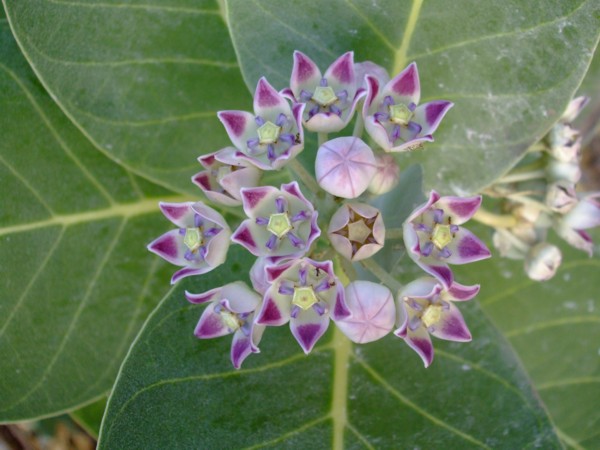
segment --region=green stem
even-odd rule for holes
[[[400,290],[404,286],[399,282],[382,267],[372,258],[360,261],[361,265],[370,272],[390,289],[396,292]]]
[[[328,141],[328,134],[326,133],[320,133],[322,132],[318,133],[318,147],[321,147],[324,143]]]
[[[362,114],[357,114],[357,116],[354,127],[353,134],[354,137],[359,137],[362,135],[364,127],[364,122],[362,116]]]
[[[288,164],[288,168],[292,171],[293,175],[297,178],[315,195],[321,190],[316,180],[300,162],[296,159],[292,159]]]
[[[525,172],[521,172],[509,174],[499,179],[497,182],[502,184],[518,182],[544,178],[546,177],[546,172],[543,170],[535,170],[537,171]]]
[[[496,228],[509,228],[513,227],[517,225],[517,220],[514,216],[510,215],[500,215],[492,213],[482,208],[480,208],[475,214],[472,218],[477,221],[483,224]]]
[[[388,239],[402,239],[403,237],[403,229],[401,228],[390,228],[392,229],[387,229],[385,233],[385,238]]]

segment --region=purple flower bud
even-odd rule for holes
[[[390,191],[398,184],[400,177],[400,169],[395,159],[392,155],[386,154],[384,155],[376,155],[377,170],[368,187],[369,192],[376,195],[381,195]]]
[[[346,303],[352,315],[348,318],[335,322],[339,329],[352,341],[358,343],[367,343],[380,339],[389,333],[394,326],[396,315],[394,300],[391,291],[383,285],[367,281],[358,281],[350,282],[345,290]]]
[[[546,281],[553,277],[561,263],[562,259],[561,251],[554,245],[545,242],[541,242],[530,249],[525,259],[524,268],[527,275],[532,279],[538,281]]]

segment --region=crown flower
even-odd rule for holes
[[[242,204],[240,190],[246,187],[255,187],[258,183],[261,174],[260,170],[245,160],[236,157],[236,149],[232,147],[227,147],[217,152],[201,156],[197,159],[206,170],[198,173],[192,177],[192,181],[202,190],[209,200],[227,206],[237,206]]]
[[[178,229],[172,230],[164,234],[149,244],[147,249],[173,264],[184,267],[172,275],[171,284],[175,283],[182,278],[194,275],[201,275],[214,269],[225,261],[230,241],[231,232],[223,217],[216,211],[200,202],[170,203],[161,202],[159,205],[162,212]]]
[[[393,333],[397,336],[403,338],[408,345],[419,354],[426,368],[433,362],[434,352],[430,334],[440,339],[459,342],[469,342],[472,338],[459,309],[452,303],[470,300],[479,292],[479,285],[465,286],[455,282],[446,288],[435,279],[430,277],[423,277],[408,284],[400,292],[397,299],[398,321],[398,329]]]
[[[439,279],[447,287],[453,283],[453,275],[447,264],[464,264],[487,258],[492,255],[485,245],[471,232],[460,226],[471,218],[481,205],[482,197],[478,196],[468,198],[452,197],[440,197],[437,192],[431,191],[428,201],[424,204],[416,208],[406,221],[403,227],[404,242],[409,255],[423,270]]]
[[[291,108],[286,99],[273,88],[263,76],[258,82],[254,97],[254,114],[248,112],[231,110],[218,112],[218,117],[223,124],[233,144],[238,150],[235,156],[246,160],[263,170],[274,170],[279,169],[296,156],[304,147],[304,135],[301,123],[301,119],[304,105],[298,104]]]
[[[347,52],[333,62],[323,76],[315,63],[307,55],[295,50],[293,57],[293,67],[290,82],[290,87],[281,92],[292,101],[306,106],[303,112],[303,123],[307,130],[315,132],[334,132],[342,130],[349,122],[353,115],[358,102],[365,94],[364,89],[357,87],[355,73],[353,52]]]
[[[402,152],[422,147],[424,143],[433,141],[432,135],[449,109],[453,106],[452,102],[441,100],[433,101],[419,105],[420,95],[420,83],[416,63],[412,63],[404,70],[383,86],[375,76],[367,75],[366,79],[368,88],[366,99],[363,106],[363,114],[366,130],[375,142],[387,152]]]
[[[349,260],[356,261],[371,257],[383,247],[385,239],[385,228],[380,211],[376,208],[364,203],[348,203],[339,208],[332,216],[328,231],[328,236],[332,245],[336,251]]]
[[[303,258],[266,267],[267,281],[272,284],[265,294],[261,310],[258,314],[256,321],[259,325],[280,326],[290,322],[290,330],[306,354],[310,352],[318,340],[326,331],[329,325],[329,319],[340,320],[347,318],[350,314],[345,302],[343,285],[335,275],[331,261],[320,262],[307,258]]]
[[[320,234],[320,230],[317,224],[317,213],[312,205],[302,194],[297,182],[282,185],[280,190],[270,186],[242,189],[241,192],[244,211],[249,218],[242,222],[233,234],[232,241],[242,245],[253,254],[260,257],[300,256],[307,252],[311,244]]]
[[[233,334],[231,350],[231,360],[234,367],[238,369],[249,354],[259,352],[258,346],[265,327],[254,323],[254,315],[261,302],[261,297],[241,282],[234,282],[201,294],[185,293],[187,300],[192,303],[197,304],[209,303],[200,318],[193,335],[201,339],[208,339]]]

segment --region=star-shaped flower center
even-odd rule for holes
[[[363,219],[358,220],[348,224],[348,239],[357,243],[364,244],[367,239],[372,233],[372,229],[365,223]]]
[[[447,246],[451,242],[453,238],[453,234],[452,234],[450,225],[436,224],[431,235],[431,240],[436,247],[441,250]]]
[[[389,106],[389,112],[391,121],[397,124],[407,126],[413,115],[413,113],[405,104],[399,103],[395,104]]]
[[[273,234],[279,238],[281,238],[287,234],[293,228],[289,217],[287,213],[283,212],[284,213],[279,213],[271,214],[267,225],[267,229]]]
[[[318,303],[318,300],[312,286],[304,286],[302,287],[295,287],[292,302],[295,306],[296,305],[304,310],[307,310],[315,304]]]
[[[198,226],[193,228],[186,228],[185,235],[183,241],[188,248],[191,252],[195,252],[202,245],[203,239],[203,234]]]
[[[323,107],[326,107],[335,103],[338,99],[334,92],[332,88],[328,86],[317,86],[311,99]]]
[[[425,310],[421,316],[421,320],[426,327],[429,327],[437,323],[441,319],[442,311],[442,305],[436,305],[430,304]]]
[[[282,128],[269,121],[267,121],[257,129],[257,132],[259,139],[260,144],[266,145],[276,143],[279,137]]]

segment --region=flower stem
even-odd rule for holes
[[[387,229],[385,233],[385,238],[388,239],[402,239],[403,237],[403,229],[401,228],[390,228],[392,229]]]
[[[477,221],[483,224],[496,228],[509,228],[513,227],[517,225],[517,220],[514,216],[510,215],[500,215],[492,213],[482,208],[480,208],[475,214],[472,218]]]
[[[362,260],[360,262],[362,266],[370,272],[390,289],[393,291],[398,291],[404,286],[398,281],[382,267],[372,258],[368,259]]]
[[[354,137],[359,137],[362,135],[364,127],[364,122],[362,116],[362,114],[357,114],[357,115],[354,127],[353,134]]]
[[[318,133],[318,147],[321,147],[324,143],[328,141],[328,134],[326,133],[320,133],[322,132]]]
[[[312,193],[316,195],[320,190],[319,186],[316,180],[308,171],[297,159],[294,159],[289,162],[288,167],[291,171],[293,175],[301,181]]]
[[[546,177],[546,172],[543,170],[535,170],[537,171],[515,173],[506,175],[498,180],[498,183],[504,184],[505,183],[511,183],[532,180]]]

